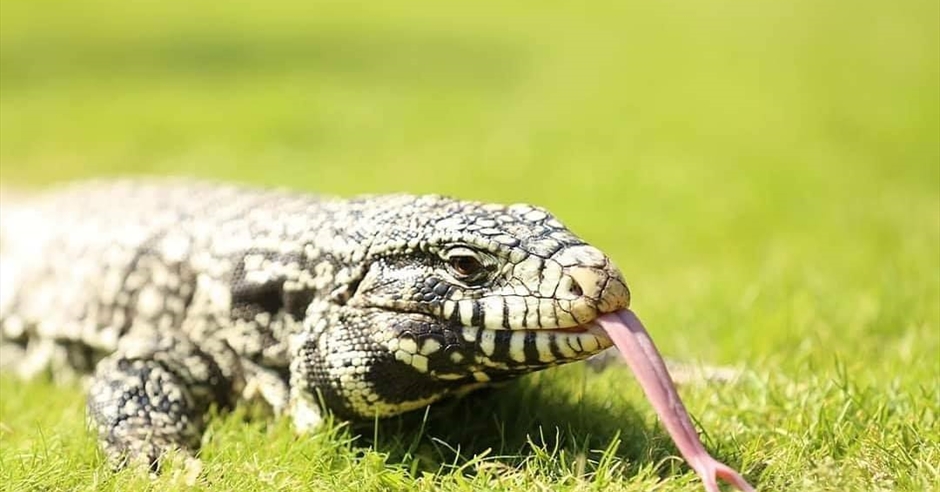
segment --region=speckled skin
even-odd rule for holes
[[[370,196],[346,200],[184,181],[119,181],[82,183],[2,206],[0,229],[0,364],[26,378],[49,368],[56,379],[89,373],[88,417],[115,467],[135,460],[155,467],[167,449],[198,450],[204,426],[203,418],[211,404],[226,408],[243,399],[262,399],[278,414],[288,414],[300,431],[318,425],[324,405],[342,419],[369,419],[421,408],[441,398],[530,372],[588,357],[612,345],[593,322],[598,315],[627,307],[630,297],[622,276],[608,257],[573,234],[546,211],[527,205],[506,206],[463,201],[437,196]]]

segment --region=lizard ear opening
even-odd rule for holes
[[[330,292],[329,297],[330,301],[338,305],[346,305],[350,299],[354,297],[359,293],[360,285],[368,273],[368,268],[363,268],[345,283],[338,286]]]

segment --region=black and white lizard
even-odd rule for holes
[[[133,461],[155,467],[169,448],[193,453],[200,445],[206,411],[213,404],[226,408],[241,400],[262,399],[278,414],[288,415],[300,431],[316,427],[325,409],[344,419],[371,419],[418,409],[447,396],[596,354],[614,344],[599,321],[627,310],[631,297],[621,272],[606,255],[571,232],[547,211],[533,206],[484,204],[436,196],[391,195],[338,199],[195,182],[122,180],[84,183],[2,205],[0,219],[0,364],[26,377],[51,368],[54,377],[89,374],[88,415],[107,457],[117,467]]]

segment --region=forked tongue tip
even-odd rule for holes
[[[663,424],[669,433],[683,457],[702,479],[708,492],[718,492],[717,479],[722,479],[744,492],[753,492],[754,488],[745,481],[738,472],[713,458],[705,449],[677,392],[663,360],[648,333],[636,315],[628,308],[599,317],[598,322],[617,347],[636,377]]]

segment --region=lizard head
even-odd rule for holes
[[[360,253],[364,267],[343,308],[355,314],[357,326],[368,326],[370,348],[358,359],[365,364],[363,399],[348,403],[355,414],[386,415],[421,407],[447,393],[465,390],[564,363],[583,359],[613,345],[605,333],[593,321],[600,315],[629,307],[629,292],[620,271],[607,256],[571,232],[547,211],[528,205],[497,205],[455,200],[437,196],[389,196],[368,223],[381,224],[368,234],[368,249]]]

